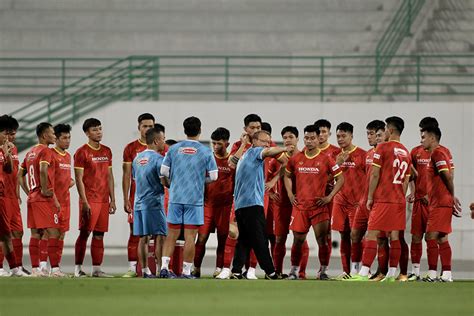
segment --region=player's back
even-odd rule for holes
[[[409,175],[411,162],[409,152],[404,145],[397,141],[390,141],[379,144],[375,150],[373,161],[373,166],[380,168],[380,177],[378,185],[374,193],[374,202],[385,203],[405,203],[405,189],[404,187],[405,177]]]
[[[164,157],[156,152],[148,149],[137,155],[133,161],[132,170],[132,175],[136,183],[136,187],[134,209],[140,210],[143,206],[147,208],[151,206],[163,209],[163,199],[164,189],[160,179],[160,170]]]
[[[174,203],[196,205],[203,205],[204,195],[204,188],[206,172],[213,171],[218,171],[211,149],[197,141],[185,140],[170,147],[163,164],[170,168],[170,178],[171,182],[170,189],[170,202]]]
[[[48,158],[50,149],[45,145],[41,144],[37,144],[27,153],[23,162],[21,168],[27,170],[27,175],[29,190],[28,198],[30,201],[43,200],[44,198],[40,193],[41,189],[40,182],[40,161],[43,159],[49,160]],[[48,170],[48,179],[49,184],[54,186],[54,180],[50,173],[54,170],[50,167]]]

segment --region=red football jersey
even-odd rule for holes
[[[109,196],[109,189],[108,184],[109,174],[109,170],[112,166],[112,153],[109,147],[101,144],[97,150],[88,144],[83,144],[76,152],[74,156],[74,169],[84,169],[83,177],[83,181],[85,188],[85,192],[88,202],[103,203],[107,203],[110,201]]]
[[[288,196],[285,185],[284,184],[284,177],[280,177],[280,178],[277,185],[277,192],[279,193],[280,199],[279,205],[283,207],[291,207],[291,203],[288,197]],[[276,165],[271,167],[273,168],[281,168],[281,164],[276,159],[271,161],[271,165],[272,164]],[[291,158],[286,152],[282,154],[287,156],[287,160],[291,159]],[[295,155],[300,152],[297,151],[293,154]]]
[[[399,141],[389,141],[384,143],[378,144],[375,150],[373,158],[373,166],[380,168],[380,176],[378,184],[375,190],[373,198],[375,203],[406,203],[405,193],[403,189],[404,178],[410,175],[410,168],[411,162],[408,150]]]
[[[41,194],[40,177],[40,163],[44,163],[48,164],[48,189],[53,190],[54,188],[54,177],[55,171],[54,167],[52,151],[45,145],[41,144],[37,144],[27,153],[21,166],[21,168],[27,171],[28,184],[30,190],[28,196],[28,201],[32,202],[43,201],[49,201],[53,197],[46,197]]]
[[[147,149],[147,145],[138,139],[126,145],[126,146],[123,152],[123,163],[126,164],[132,164],[134,159],[137,155],[139,153]],[[132,175],[130,179],[131,183],[130,186],[129,199],[133,209],[136,186],[135,181],[134,182]]]
[[[232,145],[230,153],[231,156],[235,154],[238,150],[240,147],[242,143],[240,140],[236,142]],[[251,144],[247,144],[244,150],[244,154],[248,148],[249,149],[252,145]]]
[[[365,177],[364,190],[360,200],[359,205],[366,205],[368,194],[369,185],[371,172],[373,160],[373,156],[375,151],[373,147],[366,152],[365,161]]]
[[[3,149],[0,149],[0,198],[3,198],[5,195],[5,177],[6,173],[3,170],[5,161]]]
[[[454,164],[452,155],[449,149],[448,148],[441,145],[438,146],[439,150],[441,150],[449,159],[448,163],[449,163],[450,170],[453,171],[455,167]]]
[[[450,157],[447,155],[445,150],[439,147],[432,152],[431,157],[431,161],[428,167],[428,175],[429,191],[428,191],[430,206],[433,207],[452,207],[454,202],[453,197],[446,187],[440,176],[441,172],[451,172],[450,163]]]
[[[70,194],[71,172],[71,156],[69,152],[62,153],[58,150],[55,147],[52,151],[54,162],[55,175],[54,184],[54,191],[58,200],[60,205],[69,206],[70,204]]]
[[[341,151],[342,150],[338,147],[334,145],[330,144],[329,143],[326,147],[322,148],[319,149],[322,151],[320,152],[329,156],[334,160],[335,160],[337,156]]]
[[[220,207],[232,205],[233,201],[233,195],[235,176],[235,169],[230,168],[228,165],[228,161],[229,155],[225,157],[219,157],[214,155],[215,159],[218,169],[218,177],[216,181],[207,184],[205,190],[204,200],[205,206],[210,207]]]
[[[424,149],[422,145],[419,145],[412,149],[410,154],[412,163],[418,174],[418,175],[415,181],[415,198],[419,199],[427,195],[427,190],[428,173],[427,175],[428,170],[427,168],[430,162],[431,156],[430,152]]]
[[[320,198],[326,196],[326,188],[328,176],[335,177],[342,173],[342,171],[332,158],[327,155],[323,154],[319,151],[314,157],[307,156],[306,151],[295,154],[289,161],[285,170],[294,177],[293,187],[296,194],[296,198],[301,209],[306,210],[316,209],[317,198]]]
[[[344,184],[341,189],[334,198],[334,203],[345,205],[358,205],[363,193],[360,186],[365,187],[366,175],[366,156],[367,152],[359,147],[356,147],[349,152],[349,156],[345,162],[340,165],[344,176]]]
[[[5,197],[8,198],[16,199],[18,198],[17,191],[17,186],[19,163],[18,150],[16,146],[12,148],[12,154],[11,152],[13,162],[12,171],[11,173],[6,173],[4,174],[5,184]],[[3,158],[3,153],[2,155],[2,160]]]

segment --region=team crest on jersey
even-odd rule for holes
[[[141,158],[138,162],[139,165],[144,166],[148,164],[149,160],[146,156],[145,158]]]
[[[303,165],[303,162],[301,161],[298,163],[301,165]]]
[[[394,148],[394,153],[396,156],[407,157],[408,155],[407,151],[403,150],[405,149],[398,148]]]
[[[193,155],[197,153],[197,149],[193,147],[181,147],[183,148],[179,148],[179,153],[190,155]]]

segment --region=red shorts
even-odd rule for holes
[[[369,213],[366,207],[366,203],[364,202],[364,203],[359,205],[356,209],[356,210],[353,222],[351,227],[352,229],[356,229],[362,231],[366,231],[367,229],[368,223]]]
[[[406,226],[406,204],[384,203],[374,203],[371,210],[369,215],[368,228],[369,231],[374,230],[389,232],[390,231],[405,230]]]
[[[429,213],[428,206],[421,202],[421,200],[415,200],[414,204],[413,204],[411,228],[411,234],[413,235],[422,236],[426,231]]]
[[[109,217],[109,213],[110,203],[99,203],[91,202],[89,203],[90,207],[90,215],[87,219],[82,213],[82,204],[80,201],[79,206],[79,230],[83,230],[101,232],[108,232]]]
[[[59,221],[60,227],[60,231],[64,233],[70,230],[70,204],[66,204],[68,205],[61,205],[61,209]]]
[[[274,233],[276,236],[280,236],[287,235],[289,232],[289,228],[291,220],[292,210],[292,206],[291,204],[289,205],[280,205],[274,209]]]
[[[60,215],[55,211],[55,207],[53,201],[44,201],[28,202],[27,219],[27,224],[28,228],[33,229],[59,228],[59,219]]]
[[[17,198],[5,198],[5,203],[6,211],[8,215],[10,226],[11,231],[14,232],[21,232],[23,231],[23,227],[21,213],[19,203]]]
[[[266,226],[265,231],[268,236],[273,235],[274,233],[274,211],[277,206],[276,202],[270,200],[268,204],[268,206],[265,210]]]
[[[302,233],[307,233],[311,227],[319,223],[330,220],[329,211],[327,207],[323,207],[316,209],[307,211],[298,209],[297,207],[293,207],[290,226],[290,229],[295,232]]]
[[[7,211],[5,206],[5,202],[3,197],[1,197],[0,200],[0,237],[7,236],[11,233],[9,220]]]
[[[334,203],[333,206],[332,215],[331,228],[336,231],[343,232],[350,232],[352,225],[353,224],[357,206],[345,205]]]
[[[217,229],[217,235],[227,235],[229,230],[229,222],[231,214],[232,205],[228,205],[226,206],[215,207],[207,206],[204,207],[204,224],[199,227],[199,234],[206,235],[212,233]]]
[[[448,234],[452,232],[451,224],[452,218],[452,211],[453,211],[452,207],[430,207],[429,209],[427,225],[426,232],[438,232]]]

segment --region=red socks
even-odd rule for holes
[[[340,249],[341,259],[343,270],[345,273],[349,274],[350,272],[350,263],[351,247],[351,243],[350,239],[341,239],[341,244]]]
[[[306,270],[309,258],[309,248],[307,240],[304,241],[302,248],[302,253],[300,262],[299,267],[299,273],[300,275],[304,275],[306,274]]]
[[[302,246],[298,246],[293,243],[291,250],[291,265],[294,266],[299,266],[301,261],[302,255]]]
[[[59,262],[61,262],[63,252],[64,244],[64,240],[59,240],[58,238],[58,250]]]
[[[59,267],[59,262],[58,247],[59,247],[57,238],[49,237],[48,241],[47,252],[48,250],[48,255],[50,262],[51,268],[55,268]]]
[[[40,250],[39,258],[41,262],[46,262],[48,259],[48,240],[42,239],[39,242],[39,252]]]
[[[361,262],[362,258],[362,242],[352,242],[351,249],[351,258],[352,262]]]
[[[228,268],[230,268],[230,266],[232,262],[234,256],[236,244],[237,244],[237,239],[233,239],[229,237],[227,237],[225,246],[224,255],[223,267]]]
[[[137,236],[130,235],[128,241],[127,251],[128,255],[128,262],[133,261],[137,262],[138,260],[138,245],[140,238],[141,237]]]
[[[284,242],[276,243],[275,246],[274,251],[274,255],[273,260],[274,258],[275,269],[277,273],[282,273],[283,267],[284,258],[286,254],[286,244],[285,246],[286,239]]]
[[[412,264],[420,264],[421,260],[422,252],[422,243],[413,243],[412,241],[410,251]]]
[[[81,231],[76,241],[75,246],[75,264],[77,265],[81,265],[83,264],[86,251],[88,236],[90,235],[86,232]]]
[[[205,248],[205,244],[200,244],[202,243],[197,242],[195,246],[195,250],[194,265],[195,267],[200,268],[205,254],[206,249]]]
[[[401,252],[399,266],[400,264],[400,274],[407,275],[408,271],[409,252],[409,248],[404,238],[404,231],[400,231],[400,237],[399,237],[401,248]]]
[[[15,252],[13,251],[11,251],[5,255],[5,257],[7,260],[10,269],[14,269],[14,268],[18,267],[17,262],[17,260],[15,256]]]
[[[427,255],[429,270],[437,270],[437,265],[439,253],[439,247],[437,242],[438,241],[434,239],[432,240],[427,240]]]
[[[0,268],[3,268],[3,264],[5,257],[3,253],[2,247],[0,247]]]
[[[329,264],[330,253],[330,249],[328,244],[324,245],[319,245],[318,255],[321,267],[322,266],[326,266],[326,268]]]
[[[102,264],[103,260],[104,250],[104,246],[103,239],[92,238],[91,247],[92,266],[99,266]]]
[[[23,255],[23,246],[22,239],[20,238],[12,238],[12,243],[15,254],[15,255],[17,262],[17,266],[23,266],[23,261],[22,263]]]
[[[390,243],[389,263],[390,268],[394,268],[398,267],[399,261],[400,263],[401,249],[401,245],[400,240],[391,240]]]
[[[373,240],[366,240],[365,243],[363,251],[362,260],[362,265],[370,268],[377,254],[377,241]],[[379,251],[379,255],[380,257],[380,253]]]
[[[40,240],[36,238],[31,237],[30,239],[29,246],[30,262],[31,261],[32,268],[37,268],[39,267],[40,257],[40,251],[39,246]]]
[[[227,235],[217,235],[218,243],[216,251],[216,267],[222,268],[224,265],[224,256],[225,248],[227,237]]]
[[[451,271],[451,265],[452,251],[450,246],[449,241],[442,242],[444,243],[439,244],[439,254],[442,266],[442,271]]]
[[[378,263],[379,269],[381,273],[386,274],[387,274],[388,270],[389,255],[390,251],[389,247],[388,242],[382,247],[378,247],[377,253]],[[364,251],[365,251],[365,247],[366,246],[368,241],[367,240],[364,247]]]

